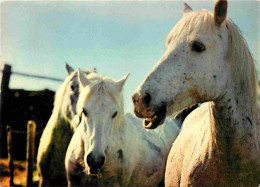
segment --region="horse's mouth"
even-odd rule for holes
[[[166,105],[161,106],[163,107],[158,108],[154,115],[150,118],[145,118],[143,122],[143,126],[147,129],[154,129],[158,127],[158,126],[163,124],[166,118],[167,108],[166,110]]]
[[[103,175],[101,173],[103,172],[101,170],[103,169],[96,168],[92,168],[88,167],[88,175],[95,176],[97,176],[99,178]]]

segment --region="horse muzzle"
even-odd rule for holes
[[[143,126],[147,129],[154,129],[158,127],[158,126],[163,124],[166,118],[167,111],[166,106],[167,105],[162,105],[164,106],[159,107],[156,111],[153,116],[149,118],[145,118],[143,122]]]
[[[134,105],[134,112],[137,117],[141,118],[145,118],[143,122],[143,124],[144,128],[149,129],[154,129],[160,125],[164,123],[166,116],[167,112],[167,108],[165,104],[163,104],[159,107],[155,107],[151,105],[152,98],[150,94],[149,93],[139,94],[137,93],[133,95],[132,98]]]
[[[150,117],[154,115],[154,112],[152,107],[150,107],[150,105],[151,97],[149,93],[148,94],[146,93],[142,95],[141,95],[137,93],[133,95],[132,98],[134,106],[134,112],[137,117],[141,118]]]
[[[99,154],[93,151],[94,152],[90,152],[87,157],[87,162],[89,169],[88,168],[88,173],[91,175],[97,175],[101,172],[100,171],[104,165],[105,161],[105,156],[103,154]]]

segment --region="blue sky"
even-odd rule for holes
[[[176,1],[168,2],[160,1],[150,2],[130,2],[89,2],[85,1],[71,2],[66,1],[58,2],[38,2],[28,1],[26,2],[7,2],[1,3],[1,32],[2,54],[0,58],[0,68],[2,69],[4,63],[8,63],[12,65],[12,70],[60,78],[64,78],[68,75],[65,69],[65,61],[74,67],[83,69],[96,67],[100,75],[112,77],[118,79],[130,72],[130,76],[125,86],[124,90],[126,110],[128,112],[132,111],[131,96],[135,89],[141,82],[160,58],[166,50],[165,41],[167,36],[172,28],[182,16],[183,1]],[[257,64],[260,60],[260,39],[259,35],[260,31],[260,2],[254,1],[229,1],[228,16],[238,25],[247,41]],[[10,88],[36,89],[36,90],[48,88],[54,90],[58,88],[61,83],[44,80],[33,79],[16,76],[11,76]],[[195,10],[208,9],[213,11],[215,1],[185,1]]]

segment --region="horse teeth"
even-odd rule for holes
[[[149,122],[153,122],[154,120],[154,118],[146,118],[145,120]]]

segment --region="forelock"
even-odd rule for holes
[[[201,33],[205,32],[212,31],[215,29],[215,25],[213,15],[210,11],[206,10],[201,10],[203,11],[199,11],[188,13],[190,14],[186,16],[181,19],[175,26],[171,31],[166,40],[166,44],[168,47],[172,40],[173,41],[177,39],[181,36],[188,36],[193,34],[194,33],[201,32]]]

